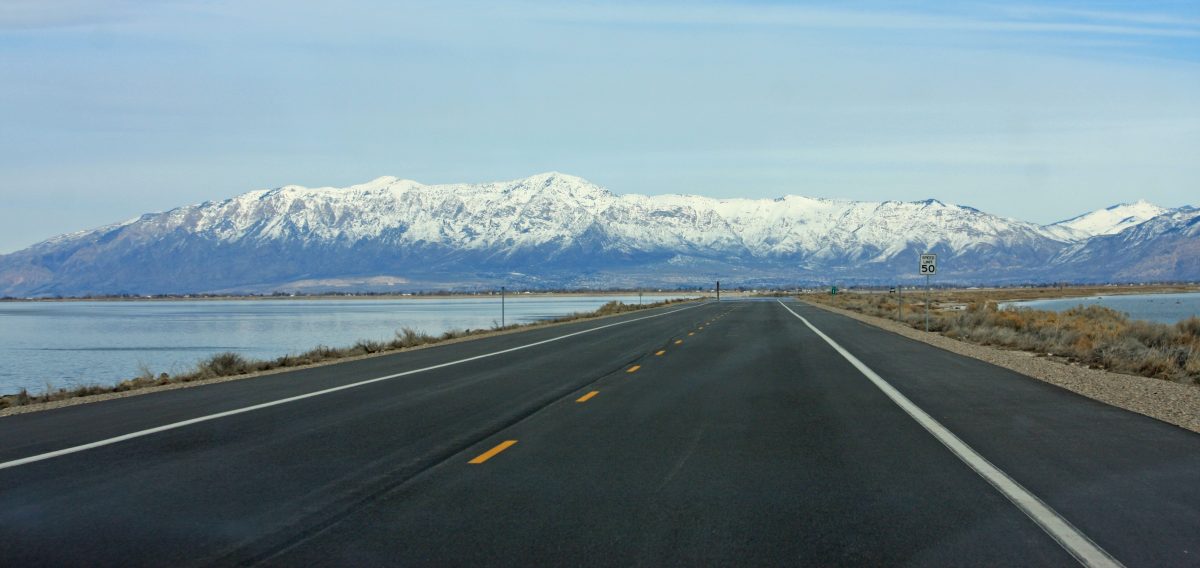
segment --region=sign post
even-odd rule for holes
[[[506,327],[506,308],[505,303],[506,293],[506,289],[503,285],[501,288],[502,304],[502,315],[501,328]]]
[[[920,254],[919,273],[925,276],[927,285],[925,307],[925,332],[929,331],[930,280],[931,276],[935,275],[937,271],[937,254]]]

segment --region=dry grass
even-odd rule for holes
[[[1124,313],[1098,306],[1080,306],[1060,313],[1026,308],[998,310],[995,297],[1012,298],[1009,293],[956,291],[935,293],[930,304],[929,329],[950,337],[978,344],[1033,352],[1062,358],[1094,368],[1174,381],[1189,384],[1200,384],[1200,318],[1192,318],[1172,325],[1129,319]],[[919,330],[925,327],[923,295],[906,296],[903,318],[898,313],[897,297],[889,294],[859,294],[849,293],[836,296],[809,295],[805,299],[869,315],[896,320]],[[951,306],[963,309],[945,309]]]
[[[24,389],[15,394],[0,396],[0,409],[57,401],[100,394],[124,392],[151,387],[242,375],[284,368],[304,366],[334,360],[395,351],[498,331],[513,330],[611,315],[664,306],[689,300],[667,300],[648,304],[628,304],[618,301],[611,301],[592,312],[575,313],[527,324],[495,325],[489,329],[449,330],[436,336],[406,327],[400,329],[390,341],[359,340],[351,346],[339,348],[319,346],[299,354],[289,354],[270,360],[248,359],[235,352],[218,353],[199,361],[191,371],[173,376],[163,373],[156,376],[147,366],[141,364],[137,376],[112,386],[87,385],[70,389],[48,386],[41,393],[31,393]]]
[[[1073,286],[1019,287],[937,290],[934,294],[937,301],[944,303],[997,302],[1048,299],[1159,293],[1200,292],[1200,286],[1180,284],[1152,284],[1148,285]],[[920,302],[924,296],[924,291],[906,292],[906,304],[910,298]]]

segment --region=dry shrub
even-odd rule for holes
[[[222,377],[244,373],[248,367],[248,361],[239,354],[232,352],[222,352],[214,355],[200,362],[197,367],[198,373],[206,378],[213,377]]]
[[[1193,316],[1177,323],[1176,327],[1179,333],[1185,336],[1190,337],[1193,341],[1200,340],[1200,317]]]
[[[400,349],[413,347],[429,343],[435,340],[433,337],[408,327],[404,327],[395,333],[395,337],[390,344],[394,349]]]
[[[968,304],[965,311],[947,312],[937,310],[938,300],[931,303],[929,330],[975,343],[1056,355],[1091,366],[1150,377],[1200,384],[1200,318],[1193,317],[1173,325],[1129,319],[1125,313],[1101,306],[1079,306],[1060,312],[1024,308],[999,310],[994,302],[983,299],[973,299],[962,293],[945,294],[954,302]],[[808,299],[865,314],[897,320],[918,330],[926,327],[923,302],[906,303],[903,317],[898,319],[896,306],[888,296],[845,293],[838,296],[812,295]]]

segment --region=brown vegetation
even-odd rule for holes
[[[113,386],[89,385],[68,389],[47,387],[44,392],[33,394],[24,389],[13,395],[0,395],[0,409],[107,393],[123,392],[157,386],[250,374],[277,369],[302,366],[340,359],[394,351],[498,331],[512,330],[611,315],[669,305],[688,300],[667,300],[643,305],[611,301],[592,312],[570,314],[528,324],[496,325],[488,329],[449,330],[438,336],[431,335],[406,327],[396,332],[394,338],[389,341],[359,340],[353,346],[338,348],[319,346],[297,355],[285,355],[272,360],[248,359],[235,352],[218,353],[198,362],[192,371],[171,376],[165,373],[156,376],[143,365],[137,377],[123,381]]]
[[[999,310],[994,297],[1012,297],[996,291],[980,292],[935,292],[930,305],[929,330],[954,338],[979,344],[1033,352],[1096,368],[1192,384],[1200,383],[1200,318],[1194,317],[1172,325],[1130,319],[1123,313],[1100,306],[1080,306],[1061,312],[1020,308]],[[914,328],[923,329],[925,324],[923,295],[906,296],[903,317],[899,314],[897,298],[891,294],[861,294],[849,293],[836,296],[809,294],[805,299],[874,316],[900,321]]]
[[[1064,298],[1074,298],[1136,294],[1165,293],[1200,292],[1200,286],[1185,284],[1145,284],[1143,285],[1111,285],[1101,286],[1087,285],[989,288],[967,289],[942,289],[935,292],[937,300],[944,303],[955,302],[959,303],[997,301],[997,302]],[[912,298],[920,302],[924,296],[922,291],[912,291]],[[905,301],[909,302],[910,292],[906,292]]]

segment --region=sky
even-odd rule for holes
[[[0,253],[12,252],[60,233],[82,230],[156,211],[281,185],[345,186],[388,175],[430,183],[498,181],[554,170],[581,176],[620,194],[686,193],[718,197],[772,198],[787,194],[861,200],[941,200],[1031,222],[1049,223],[1117,203],[1144,199],[1169,207],[1200,203],[1200,2],[981,3],[940,2],[480,2],[5,0],[0,3]]]

